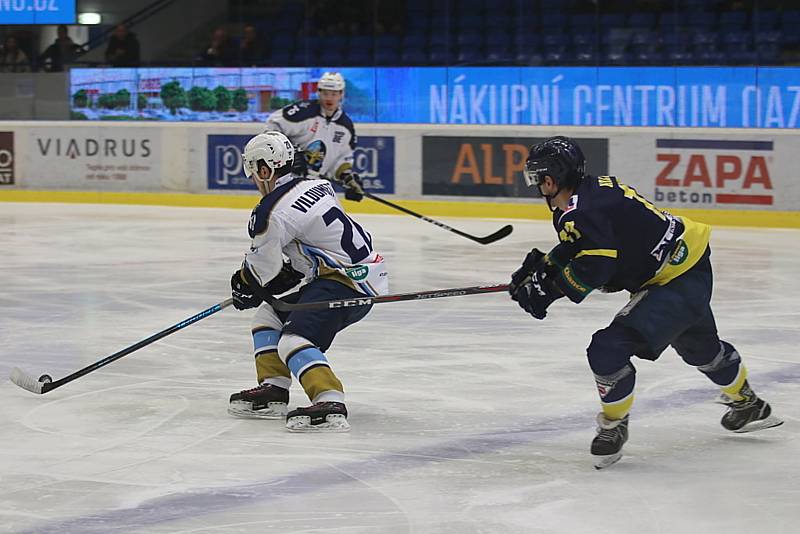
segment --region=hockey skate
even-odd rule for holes
[[[750,432],[782,425],[783,421],[771,414],[771,408],[769,404],[755,394],[746,380],[738,394],[743,395],[743,400],[735,400],[723,393],[717,402],[728,406],[728,410],[721,419],[721,425],[726,429],[738,433]]]
[[[347,409],[343,403],[330,401],[328,402],[319,402],[308,407],[298,408],[288,413],[286,417],[286,426],[289,431],[294,432],[346,432],[350,430],[350,426],[347,420]]]
[[[619,420],[608,420],[602,412],[597,415],[598,426],[596,435],[591,444],[591,453],[594,457],[596,469],[602,469],[616,463],[622,456],[622,447],[628,439],[628,423],[629,419],[628,415]]]
[[[286,415],[288,410],[289,390],[270,384],[264,384],[257,387],[239,392],[231,395],[228,410],[228,414],[238,417],[268,419],[283,419]]]

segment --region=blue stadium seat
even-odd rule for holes
[[[369,66],[373,64],[373,60],[372,49],[360,49],[354,48],[347,51],[344,56],[344,64],[352,66]]]
[[[798,32],[798,28],[800,28],[800,11],[784,11],[781,16],[780,29],[783,35],[783,43],[787,46],[792,47],[800,45],[800,32]]]
[[[445,65],[451,63],[451,56],[448,49],[445,47],[432,47],[429,51],[428,56],[428,60],[431,65]]]
[[[274,49],[270,55],[268,62],[271,66],[275,66],[280,67],[289,66],[292,64],[290,50],[285,48],[283,49]]]
[[[606,31],[607,31],[613,28],[623,28],[626,26],[625,21],[625,15],[622,13],[605,13],[600,15],[599,22],[599,27]]]
[[[694,30],[709,31],[716,29],[717,25],[717,15],[711,12],[696,12],[687,17],[686,25]]]
[[[480,31],[484,24],[484,20],[481,15],[472,13],[468,14],[462,14],[459,18],[456,26],[460,32],[469,31]]]
[[[427,65],[428,61],[428,55],[420,48],[414,48],[412,49],[406,49],[401,53],[400,60],[403,65],[411,65],[418,66]]]
[[[376,37],[375,42],[375,47],[382,49],[395,49],[399,48],[400,44],[400,39],[397,35],[389,34],[384,34]]]
[[[719,20],[719,26],[721,31],[726,32],[731,32],[740,31],[744,29],[747,23],[747,13],[744,11],[726,11],[721,14]]]
[[[459,64],[471,64],[483,61],[484,60],[484,56],[479,50],[471,49],[460,50],[456,58],[456,62]]]
[[[541,27],[545,29],[548,32],[562,32],[567,25],[568,21],[567,15],[560,11],[555,12],[547,12],[542,14],[541,21]]]
[[[456,43],[459,48],[468,47],[475,47],[482,46],[483,42],[483,34],[476,32],[472,32],[468,33],[464,33],[460,34],[456,37]]]
[[[665,12],[660,15],[658,24],[659,28],[662,32],[669,32],[685,26],[685,22],[686,15],[682,12]]]
[[[777,11],[758,10],[753,13],[752,22],[752,26],[755,31],[770,31],[778,29],[781,18]]]
[[[396,48],[377,48],[375,51],[375,64],[383,66],[391,66],[400,64],[400,54]]]
[[[424,48],[427,44],[427,37],[422,34],[410,34],[403,37],[401,47],[403,50],[407,49]]]
[[[649,12],[634,12],[629,17],[627,25],[633,29],[640,29],[647,30],[651,29],[655,26],[657,18],[655,13]]]
[[[583,13],[572,15],[569,23],[571,31],[578,32],[582,32],[593,31],[599,23],[599,19],[593,14]]]
[[[511,48],[512,44],[512,37],[507,33],[490,33],[486,38],[486,43],[487,47],[496,48]]]
[[[341,65],[344,61],[344,56],[341,49],[332,48],[328,48],[321,51],[318,56],[318,60],[323,66],[330,67],[336,67]]]
[[[374,37],[366,35],[353,35],[349,40],[346,47],[346,51],[348,52],[354,49],[365,50],[371,51],[374,47],[375,42]]]

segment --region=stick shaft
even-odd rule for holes
[[[493,234],[484,237],[476,236],[466,233],[441,222],[415,212],[402,206],[384,199],[365,191],[363,196],[430,223],[463,237],[484,244],[488,244],[498,240],[510,234],[513,229],[509,224]]]
[[[327,309],[333,309],[349,307],[365,306],[375,304],[413,300],[424,300],[469,295],[501,292],[509,290],[507,284],[500,285],[463,287],[406,293],[375,296],[367,296],[324,301],[308,302],[293,304],[287,303],[277,299],[269,299],[268,301],[276,310],[289,312],[296,311]]]
[[[90,365],[52,382],[43,384],[41,393],[45,393],[92,372],[113,362],[152,343],[193,324],[231,305],[233,301],[231,297],[197,314],[134,344],[104,358]]]

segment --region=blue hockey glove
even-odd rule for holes
[[[344,171],[339,177],[338,181],[341,183],[345,190],[345,198],[348,200],[358,202],[362,200],[364,196],[363,185],[360,177],[355,173],[351,171]]]

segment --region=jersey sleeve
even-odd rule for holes
[[[283,264],[283,247],[290,242],[293,238],[285,222],[280,217],[270,216],[263,221],[257,208],[251,216],[250,233],[252,240],[250,249],[245,255],[244,266],[248,268],[258,282],[262,287],[271,281],[280,271]]]
[[[573,302],[579,303],[593,290],[606,284],[614,274],[618,257],[617,239],[609,220],[600,213],[582,212],[576,210],[562,215],[557,224],[560,244],[547,256],[560,269],[554,280],[559,289]],[[569,250],[569,254],[555,253],[556,250]]]

